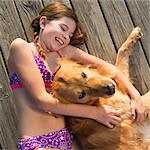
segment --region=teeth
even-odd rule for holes
[[[59,45],[63,45],[64,43],[62,40],[56,37],[55,39],[61,44]]]

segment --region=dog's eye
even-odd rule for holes
[[[79,99],[82,99],[85,95],[85,91],[82,91],[79,96]]]
[[[81,75],[83,78],[86,78],[87,76],[83,71]]]

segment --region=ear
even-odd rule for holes
[[[40,19],[39,24],[41,29],[43,30],[44,29],[47,22],[48,21],[46,16],[42,16]]]

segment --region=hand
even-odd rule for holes
[[[106,105],[102,105],[101,107],[97,107],[98,109],[98,113],[96,118],[98,118],[95,120],[105,125],[110,128],[111,128],[115,127],[113,126],[119,124],[121,122],[120,113],[115,110],[115,109],[110,106]]]
[[[131,111],[134,122],[135,121],[139,124],[141,124],[144,120],[145,119],[144,112],[144,107],[142,103],[141,96],[136,99],[132,100],[131,101]]]

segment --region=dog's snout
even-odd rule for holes
[[[107,86],[108,92],[108,93],[106,94],[111,95],[115,93],[115,85],[114,84],[110,84]]]

